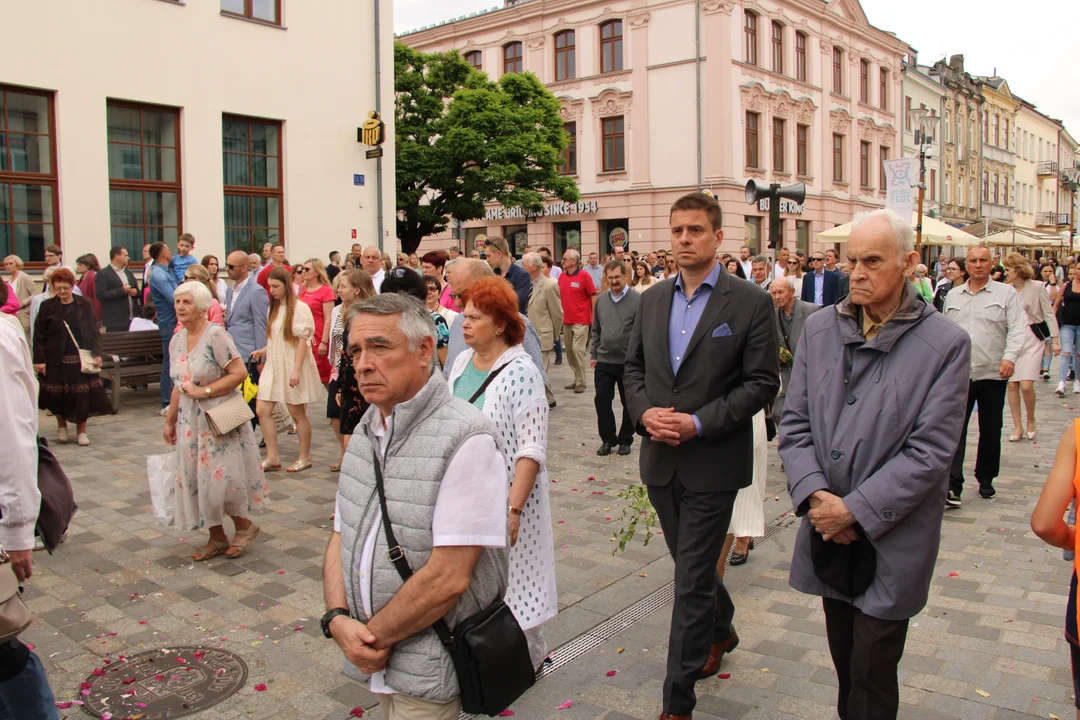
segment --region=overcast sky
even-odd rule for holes
[[[1022,3],[992,0],[863,0],[862,5],[872,25],[894,33],[917,50],[920,64],[929,64],[950,54],[964,53],[966,69],[973,74],[990,75],[995,71],[1006,79],[1014,93],[1035,104],[1043,113],[1062,120],[1074,138],[1080,141],[1080,94],[1073,89],[1076,81],[1073,32],[1080,27],[1080,3],[1075,0],[1028,0]],[[395,0],[395,32],[402,32],[503,4],[500,0]]]

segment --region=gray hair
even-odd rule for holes
[[[543,266],[543,262],[537,252],[529,252],[524,254],[521,260],[522,266],[526,268],[533,268],[539,270],[541,270]]]
[[[770,287],[775,288],[785,288],[794,291],[794,287],[786,275],[779,275],[771,281]]]
[[[184,296],[190,296],[197,310],[201,313],[206,313],[210,308],[212,304],[213,298],[208,288],[201,282],[196,282],[193,281],[180,284],[174,291],[174,299]]]
[[[765,255],[756,255],[752,260],[752,264],[763,264],[767,267],[769,264],[770,259]]]
[[[360,315],[372,315],[381,316],[398,315],[398,329],[407,338],[410,351],[417,351],[425,337],[432,338],[434,348],[436,342],[436,328],[430,311],[416,297],[399,293],[390,293],[377,295],[349,306],[345,311],[344,326],[346,330],[346,344],[354,320]]]
[[[910,224],[910,219],[905,219],[891,209],[881,209],[871,212],[857,215],[851,227],[852,234],[864,223],[881,218],[887,221],[891,229],[898,253],[902,257],[913,251],[915,243],[914,232]]]
[[[567,256],[571,257],[576,263],[580,263],[581,256],[580,252],[572,248],[568,248],[564,253],[564,257]]]
[[[464,291],[472,282],[485,277],[494,276],[494,271],[486,261],[473,258],[458,258],[455,263],[454,269],[460,273],[464,273],[464,276],[458,278],[460,287],[456,286],[454,289],[459,292]],[[448,280],[450,277],[449,271],[446,276]]]
[[[261,264],[262,260],[261,256],[257,253],[251,253],[247,256],[249,262],[255,261]]]

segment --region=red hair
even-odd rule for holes
[[[517,295],[509,282],[501,277],[490,276],[475,280],[462,294],[462,307],[471,304],[480,312],[492,318],[495,325],[504,325],[503,335],[508,345],[512,346],[522,343],[525,333],[525,326],[520,314]]]
[[[67,283],[73,286],[76,284],[75,275],[68,269],[62,267],[52,273],[49,279],[49,284],[54,285],[59,282],[63,283]]]

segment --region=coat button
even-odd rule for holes
[[[838,449],[834,449],[831,451],[831,455],[832,459],[836,460],[840,458],[841,457],[841,453]]]
[[[855,396],[853,395],[848,395],[846,399],[847,405],[851,405],[855,404],[856,400]]]
[[[680,392],[676,389],[672,391],[673,393],[673,395],[678,395],[679,393]]]
[[[890,510],[885,510],[883,513],[883,517],[887,520],[891,520],[893,516],[893,512]]]

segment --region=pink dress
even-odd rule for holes
[[[328,285],[320,285],[316,290],[310,291],[305,286],[301,286],[298,293],[298,299],[305,303],[311,311],[314,320],[315,330],[312,340],[312,349],[321,382],[325,384],[329,382],[332,370],[328,355],[318,356],[318,347],[322,340],[325,324],[330,319],[325,316],[323,304],[328,303],[333,304],[335,300],[334,292]]]
[[[21,302],[17,296],[14,288],[8,283],[8,298],[6,303],[0,310],[2,312],[6,314],[15,315],[19,310],[21,306]],[[0,282],[4,282],[2,279]]]

